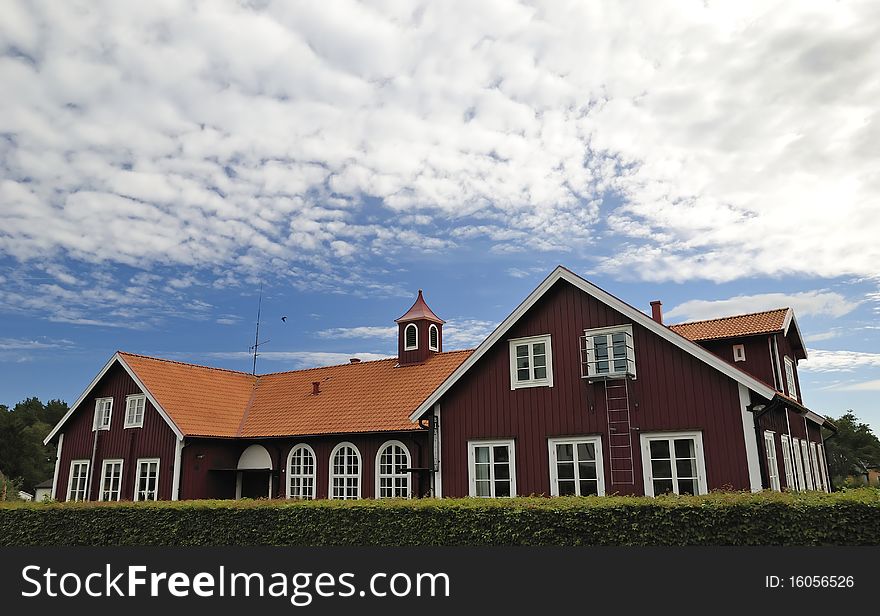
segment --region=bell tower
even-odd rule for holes
[[[435,353],[442,352],[442,329],[445,322],[436,315],[428,306],[423,297],[423,291],[419,289],[417,299],[410,309],[402,316],[396,320],[399,328],[398,337],[398,361],[400,365],[422,363]]]

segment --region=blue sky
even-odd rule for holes
[[[12,404],[29,395],[73,401],[115,349],[248,370],[258,286],[264,284],[264,372],[394,354],[393,320],[409,307],[419,287],[446,325],[446,348],[473,348],[559,263],[640,308],[661,298],[669,323],[792,305],[808,343],[810,359],[800,365],[805,402],[832,417],[850,408],[880,431],[880,197],[877,58],[880,6],[827,3],[708,3],[585,3],[560,10],[558,3],[220,2],[198,5],[169,1],[137,6],[110,2],[58,3],[5,2],[0,31],[0,75],[6,94],[0,101],[0,403]]]

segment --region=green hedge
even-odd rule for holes
[[[627,497],[480,499],[339,502],[335,501],[296,502],[274,501],[199,501],[144,503],[45,503],[0,505],[0,545],[159,545],[184,546],[248,545],[321,546],[331,545],[386,546],[427,545],[631,545],[880,545],[880,490],[865,488],[832,494],[718,493],[703,496],[646,498]]]

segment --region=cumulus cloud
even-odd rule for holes
[[[404,255],[454,250],[467,241],[486,241],[494,252],[566,252],[594,259],[597,270],[658,280],[704,278],[720,281],[754,275],[862,276],[875,274],[880,257],[876,211],[880,182],[874,162],[880,152],[879,81],[873,78],[880,39],[880,4],[821,2],[656,3],[458,2],[228,2],[207,5],[167,1],[121,6],[118,2],[62,3],[6,2],[0,29],[0,79],[9,95],[0,98],[0,253],[21,262],[50,262],[62,284],[77,287],[77,275],[62,271],[66,262],[146,268],[178,264],[197,271],[192,277],[173,276],[173,287],[182,291],[198,281],[226,287],[257,271],[269,271],[307,289],[368,294],[401,292],[362,264],[362,256],[390,262]]]
[[[398,333],[398,328],[394,326],[385,327],[381,326],[356,326],[358,327],[340,328],[332,328],[318,331],[317,336],[322,338],[363,339],[371,339],[375,338],[393,341]]]
[[[356,358],[362,361],[369,361],[385,359],[391,356],[381,354],[360,352],[350,353],[328,352],[294,351],[276,351],[272,352],[261,352],[257,360],[286,364],[281,370],[294,370],[349,363],[351,358]],[[234,360],[241,360],[245,365],[252,361],[252,354],[245,352],[214,352],[200,355],[211,359]]]
[[[859,302],[850,300],[838,293],[827,291],[808,291],[792,294],[774,293],[743,295],[721,300],[690,300],[676,306],[666,313],[667,318],[683,320],[700,320],[786,307],[793,308],[797,317],[812,316],[827,316],[835,318],[846,315],[858,307]]]
[[[880,353],[865,352],[844,350],[826,350],[810,349],[808,353],[809,359],[799,363],[799,369],[816,372],[849,372],[868,367],[880,367]]]

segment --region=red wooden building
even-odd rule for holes
[[[472,496],[702,493],[715,489],[829,490],[822,429],[833,432],[834,425],[802,404],[796,366],[807,354],[792,310],[784,309],[670,326],[663,325],[660,302],[653,302],[651,317],[559,266],[475,350],[443,352],[442,321],[425,303],[421,290],[413,307],[398,319],[398,358],[255,376],[244,373],[119,352],[114,355],[46,439],[59,443],[52,496],[59,500],[121,500],[266,497],[279,498],[406,498],[418,496]]]

